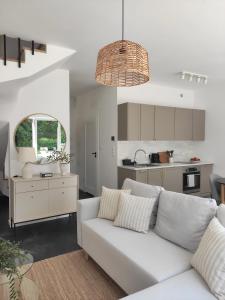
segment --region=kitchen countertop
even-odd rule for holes
[[[181,162],[167,163],[163,163],[155,165],[139,167],[131,166],[122,166],[124,165],[118,166],[118,167],[126,169],[134,170],[138,171],[139,170],[158,169],[163,168],[180,167],[192,167],[204,165],[213,165],[213,163],[209,162],[203,162],[201,161],[196,163],[186,162]]]

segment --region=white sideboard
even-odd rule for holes
[[[72,213],[76,212],[79,187],[79,182],[78,175],[73,174],[69,174],[64,176],[56,175],[49,178],[42,178],[38,176],[35,176],[31,179],[25,179],[18,177],[11,178],[10,187],[11,209],[11,222],[12,226],[18,223],[24,222]]]

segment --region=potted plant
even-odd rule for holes
[[[19,247],[19,244],[14,242],[7,241],[2,239],[0,239],[0,268],[1,284],[8,284],[9,288],[9,299],[13,300],[17,300],[21,299],[20,288],[23,276],[19,271],[18,267],[24,264],[27,258],[26,252],[22,251]],[[4,277],[6,277],[6,280],[4,280]]]
[[[54,150],[56,151],[51,152],[53,153],[47,157],[48,161],[53,162],[58,162],[59,164],[60,169],[60,173],[62,176],[66,174],[65,170],[65,166],[69,164],[71,161],[73,155],[65,152],[66,151],[61,150],[61,151]]]

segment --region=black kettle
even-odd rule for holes
[[[149,157],[151,161],[151,163],[160,163],[159,154],[160,153],[152,153]]]

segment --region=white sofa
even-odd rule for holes
[[[99,208],[100,198],[92,198],[78,201],[77,226],[77,235],[79,244],[105,271],[129,296],[123,299],[132,300],[136,299],[161,300],[216,300],[209,290],[205,283],[195,270],[191,268],[190,262],[193,252],[183,248],[159,236],[153,227],[147,234],[144,234],[113,226],[112,222],[104,219],[97,218]],[[144,184],[126,178],[124,184],[124,188],[129,188],[134,195],[157,198],[154,214],[157,214],[157,208],[158,200],[161,194],[167,195],[163,188]],[[174,193],[174,197],[181,198],[183,194],[178,194]],[[150,226],[154,227],[154,223]]]

